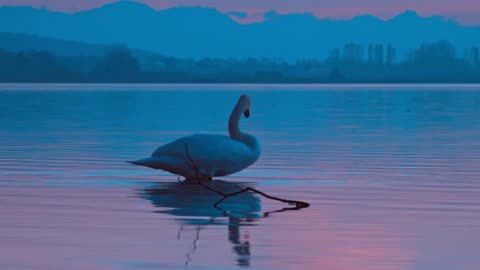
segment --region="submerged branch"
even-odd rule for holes
[[[303,208],[307,208],[311,205],[306,202],[294,200],[285,199],[269,195],[257,189],[250,187],[242,188],[238,186],[235,186],[241,190],[231,193],[227,194],[213,188],[203,183],[199,177],[199,170],[189,152],[188,146],[189,145],[185,144],[186,155],[191,163],[196,175],[197,182],[194,182],[197,184],[208,190],[213,192],[223,197],[217,201],[213,206],[221,211],[228,216],[228,212],[219,207],[222,202],[228,198],[250,191],[259,194],[264,197],[269,199],[286,203],[290,205],[295,205],[295,207],[290,207],[275,211],[268,212],[264,213],[264,217],[268,217],[270,213],[281,212],[292,210],[298,210]]]
[[[184,145],[185,145],[186,154],[189,160],[190,161],[193,168],[194,169],[196,178],[199,179],[199,169],[196,165],[194,161],[189,152],[188,144],[185,143]]]
[[[215,204],[216,206],[229,197],[235,196],[245,192],[251,191],[255,193],[257,193],[269,199],[278,201],[290,204],[291,205],[295,205],[295,208],[306,208],[310,206],[310,204],[302,201],[300,201],[285,199],[269,195],[261,191],[251,187],[247,187],[245,188],[240,190],[236,192],[229,194],[226,195]],[[237,186],[239,189],[241,188]]]

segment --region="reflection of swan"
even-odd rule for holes
[[[156,212],[169,214],[180,218],[177,220],[181,223],[179,232],[177,238],[180,238],[185,226],[194,226],[196,232],[191,249],[186,255],[186,265],[192,260],[193,254],[197,248],[197,243],[200,238],[200,232],[203,227],[212,224],[223,225],[227,226],[228,240],[232,245],[232,250],[236,257],[236,265],[250,267],[250,259],[251,253],[248,233],[245,229],[252,225],[253,221],[260,217],[259,213],[261,209],[260,199],[251,193],[245,193],[241,195],[229,198],[221,203],[222,210],[228,211],[229,216],[228,219],[216,220],[217,217],[224,217],[223,212],[213,206],[222,196],[196,184],[188,184],[184,183],[168,183],[159,185],[142,191],[142,197],[150,201],[156,207],[162,208]],[[208,183],[208,186],[225,193],[231,193],[237,191],[239,187],[246,186],[247,183],[232,183],[220,180]]]
[[[260,199],[251,193],[246,193],[226,199],[221,205],[221,209],[215,208],[215,203],[220,200],[222,196],[196,184],[189,184],[185,182],[173,182],[171,183],[164,183],[149,189],[143,190],[142,197],[151,201],[154,206],[164,208],[158,212],[181,217],[184,223],[201,225],[209,222],[211,218],[224,217],[224,211],[228,212],[229,216],[241,218],[257,218],[261,217],[261,206]],[[232,193],[239,190],[239,187],[246,186],[248,183],[241,183],[237,182],[233,183],[221,180],[217,180],[207,184],[211,188],[226,193]]]
[[[167,171],[171,173],[184,176],[188,180],[194,179],[199,180],[211,179],[215,176],[225,176],[242,170],[256,162],[260,155],[261,151],[259,142],[254,136],[241,132],[239,128],[239,121],[242,114],[249,118],[249,110],[251,102],[248,96],[242,94],[231,114],[229,121],[229,137],[221,135],[199,134],[181,138],[158,148],[151,157],[131,162],[130,163]]]

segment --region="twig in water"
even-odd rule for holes
[[[194,161],[189,152],[188,144],[185,143],[184,145],[185,145],[186,154],[191,163],[192,166],[195,172],[196,180],[200,182],[199,175],[199,169],[196,165]]]
[[[245,192],[251,191],[255,193],[257,193],[269,199],[287,203],[291,205],[295,205],[295,208],[306,208],[310,206],[308,203],[300,201],[284,199],[278,197],[272,196],[251,187],[247,187],[243,189],[237,186],[240,190],[236,192],[224,195],[223,194],[224,197],[214,204],[217,206],[222,202],[229,197],[235,196]]]
[[[193,168],[195,172],[196,179],[198,184],[204,188],[220,195],[222,198],[214,204],[214,207],[220,210],[226,215],[228,215],[227,211],[226,211],[219,207],[219,204],[223,202],[227,198],[235,196],[245,192],[251,191],[259,194],[266,198],[290,204],[291,205],[295,205],[295,207],[285,208],[276,211],[268,212],[264,214],[265,217],[269,215],[270,213],[287,211],[290,210],[298,210],[304,208],[310,207],[310,204],[302,201],[292,200],[285,199],[269,195],[261,191],[251,187],[242,188],[238,186],[235,186],[241,190],[228,194],[222,192],[208,186],[202,183],[199,177],[199,170],[189,152],[188,146],[189,145],[185,144],[186,155],[191,163]]]
[[[192,248],[189,252],[188,251],[186,255],[185,268],[187,268],[189,264],[189,263],[192,259],[193,254],[194,254],[197,249],[197,243],[199,239],[200,234],[200,230],[203,228],[199,225],[196,229],[196,235],[194,240],[193,241]]]
[[[270,214],[283,212],[292,211],[300,210],[301,209],[305,207],[286,207],[284,208],[283,208],[279,210],[270,211],[263,213],[263,217],[269,217],[270,215]]]
[[[181,236],[181,232],[183,231],[183,225],[184,224],[180,225],[180,227],[177,233],[177,240],[180,240]]]

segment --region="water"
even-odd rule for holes
[[[447,269],[480,270],[480,86],[324,86],[160,86],[2,85],[0,94],[0,269],[229,269],[242,268],[263,269],[313,269],[352,270]],[[248,193],[228,199],[220,206],[231,214],[227,217],[212,205],[221,197],[196,185],[181,185],[176,177],[163,172],[128,164],[123,161],[147,157],[158,146],[184,135],[203,132],[225,134],[228,116],[243,87],[252,98],[251,118],[241,121],[241,129],[259,137],[264,153],[255,165],[242,172],[217,182],[217,187],[236,192],[236,185],[251,186],[275,196],[309,202],[311,207],[295,211],[274,212],[263,218],[264,213],[283,209],[290,206]]]

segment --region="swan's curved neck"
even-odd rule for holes
[[[239,102],[235,107],[232,112],[229,121],[229,134],[232,139],[240,141],[248,145],[249,146],[253,147],[257,144],[258,144],[256,140],[253,136],[246,133],[240,131],[239,125],[239,121],[244,112],[247,108],[246,108],[248,105],[242,102]]]
[[[249,105],[244,102],[239,101],[235,107],[232,112],[229,120],[229,124],[228,128],[230,137],[233,139],[241,142],[248,146],[252,151],[252,153],[256,153],[257,159],[261,152],[259,143],[255,137],[249,134],[240,131],[239,125],[239,121],[244,112]]]
[[[230,137],[233,139],[237,140],[241,140],[242,134],[243,134],[240,130],[239,125],[239,121],[245,109],[245,105],[239,102],[235,107],[230,115],[228,128]]]

